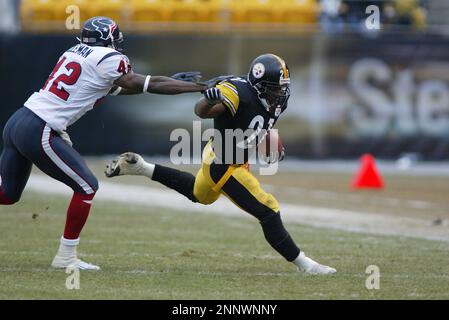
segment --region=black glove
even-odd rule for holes
[[[220,103],[224,100],[223,96],[221,92],[218,88],[214,87],[206,90],[205,90],[203,94],[209,105],[214,105]]]
[[[182,81],[198,83],[202,77],[202,76],[201,72],[197,72],[195,71],[193,72],[183,72],[177,73],[171,76],[173,79]]]
[[[233,75],[221,75],[223,76],[218,76],[209,80],[202,82],[209,88],[211,88],[215,86],[219,83],[225,80],[231,79],[237,77]]]

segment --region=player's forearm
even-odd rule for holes
[[[125,94],[133,94],[141,92],[146,92],[160,94],[166,94],[170,95],[191,92],[199,92],[206,89],[205,85],[198,84],[191,82],[182,81],[163,76],[147,76],[136,74],[131,71],[127,74],[116,80],[114,84],[127,90]]]
[[[224,107],[222,103],[216,104],[211,106],[207,101],[206,99],[202,98],[195,105],[194,111],[197,116],[203,119],[211,118],[215,118],[219,115],[225,111]]]
[[[134,95],[143,93],[141,89],[136,88],[134,89],[130,89],[122,88],[119,94],[117,95]]]
[[[208,88],[204,85],[198,84],[196,83],[177,80],[173,79],[169,77],[161,76],[152,76],[148,88],[148,92],[152,93],[163,94],[177,94],[191,92],[200,92]]]
[[[132,95],[139,94],[143,93],[142,90],[137,89],[139,88],[133,89],[128,89],[117,86],[115,86],[110,90],[109,94],[114,96],[121,95]]]

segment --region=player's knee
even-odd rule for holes
[[[265,203],[267,207],[271,209],[274,213],[279,213],[280,208],[279,203],[275,197],[271,194],[267,194],[266,197]]]
[[[215,200],[207,197],[205,197],[201,195],[195,195],[194,193],[193,198],[197,201],[192,201],[205,205],[213,204],[212,203],[216,201]]]
[[[97,192],[99,188],[99,184],[98,179],[94,176],[91,178],[89,183],[95,194]]]
[[[266,223],[271,223],[272,221],[276,221],[280,219],[280,215],[279,212],[276,212],[270,209],[265,210],[267,211],[261,212],[259,213],[257,217],[261,225],[268,224]]]
[[[264,199],[263,206],[254,207],[253,211],[249,212],[258,219],[261,224],[262,224],[267,221],[275,219],[278,219],[280,211],[279,204],[275,198],[271,195],[267,195],[269,196]]]
[[[191,199],[193,202],[198,203],[205,205],[208,205],[212,203],[216,200],[211,197],[210,198],[210,193],[204,188],[200,188],[196,185],[194,185]]]
[[[198,201],[202,204],[205,205],[209,205],[215,202],[217,200],[215,199],[211,199],[205,198],[207,199],[203,199],[202,201]]]
[[[94,176],[93,175],[85,179],[86,184],[87,185],[82,187],[80,186],[76,188],[73,188],[73,191],[76,192],[88,195],[89,194],[94,194],[98,191],[99,187],[98,179]]]

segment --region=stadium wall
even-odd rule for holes
[[[290,36],[224,35],[186,35],[131,36],[126,38],[127,51],[135,72],[168,75],[180,71],[201,70],[206,78],[222,74],[245,74],[252,58],[261,53],[270,52],[283,56],[288,62],[292,76],[292,97],[285,117],[280,120],[278,125],[289,155],[305,158],[353,158],[368,151],[378,157],[392,159],[404,153],[415,153],[423,159],[436,160],[449,159],[449,62],[449,44],[443,37],[416,35],[386,35],[371,37],[360,35],[325,36],[321,35]],[[193,105],[199,95],[189,94],[173,97],[150,95],[134,97],[109,97],[69,130],[76,147],[81,153],[94,155],[132,150],[153,155],[167,155],[174,142],[169,142],[170,130],[177,128],[192,129],[192,121],[197,119],[193,114]],[[74,36],[21,35],[0,35],[0,94],[2,105],[0,112],[0,123],[3,127],[9,115],[19,108],[31,93],[41,87],[62,52],[77,42]],[[211,123],[205,122],[203,128],[209,127]]]

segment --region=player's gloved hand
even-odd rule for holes
[[[60,137],[71,147],[73,146],[73,144],[70,138],[70,137],[66,131],[62,131],[60,132],[59,133]]]
[[[221,103],[224,99],[220,89],[213,87],[214,88],[210,88],[204,91],[203,94],[209,105],[213,105]]]
[[[183,72],[177,73],[171,76],[172,79],[189,82],[199,83],[202,77],[202,76],[201,72],[193,71],[195,72]]]

